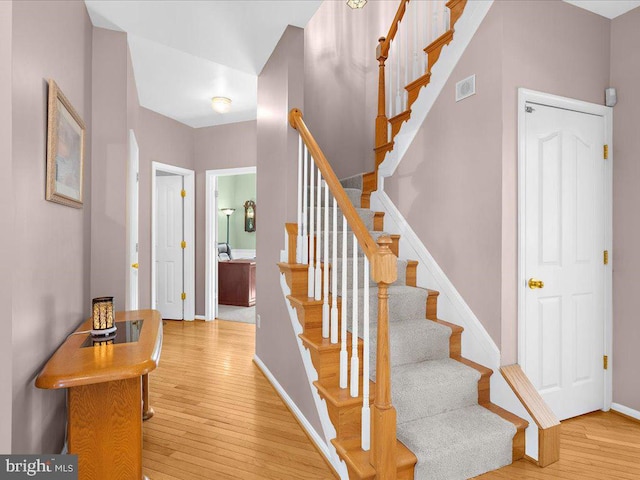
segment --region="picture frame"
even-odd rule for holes
[[[79,115],[53,79],[48,79],[47,149],[46,166],[46,187],[45,196],[46,200],[75,208],[82,208],[83,204],[84,161],[85,151],[85,124]]]

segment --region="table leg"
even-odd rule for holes
[[[153,409],[149,404],[149,397],[148,399],[149,387],[148,374],[142,375],[142,385],[143,407],[143,420],[145,421],[151,418],[155,413]]]
[[[69,452],[78,455],[79,480],[112,480],[116,479],[131,480],[143,478],[142,469],[142,439],[141,382],[139,377],[74,387],[69,388],[68,403],[68,440]]]

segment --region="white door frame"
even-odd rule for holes
[[[612,370],[613,366],[612,351],[612,190],[612,169],[613,165],[612,140],[612,108],[605,106],[522,88],[518,88],[518,278],[518,361],[520,365],[525,365],[525,333],[523,328],[525,316],[525,294],[527,290],[524,260],[525,237],[524,232],[525,192],[526,185],[525,170],[525,140],[526,136],[525,121],[525,104],[529,102],[603,117],[605,130],[604,134],[605,144],[609,145],[608,157],[604,177],[604,186],[605,244],[602,248],[609,250],[609,265],[605,270],[604,295],[604,330],[603,334],[604,342],[604,354],[609,356],[609,368],[604,371],[604,410],[609,411],[612,401]]]
[[[153,161],[152,166],[152,184],[151,188],[152,196],[151,241],[151,309],[157,309],[156,294],[156,220],[157,209],[156,202],[156,175],[158,171],[179,175],[183,177],[184,183],[184,189],[187,193],[184,199],[184,239],[187,245],[184,251],[184,291],[186,295],[184,306],[184,320],[195,320],[195,171]]]
[[[138,263],[139,227],[139,149],[134,130],[129,129],[129,154],[127,168],[127,181],[126,200],[127,204],[126,215],[126,230],[127,242],[126,261],[127,263],[125,284],[126,288],[125,305],[125,310],[137,310],[139,307],[139,271],[137,267],[133,267],[133,262]],[[136,283],[135,290],[133,283]]]
[[[217,197],[214,192],[217,186],[217,177],[222,176],[239,175],[257,173],[257,168],[253,166],[251,167],[243,167],[212,170],[206,170],[205,242],[205,320],[210,321],[215,320],[218,313],[218,306],[217,263],[217,253],[214,253],[213,245],[217,244],[218,228],[218,206]]]

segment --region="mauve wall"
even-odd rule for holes
[[[21,453],[60,452],[63,443],[65,428],[65,394],[63,390],[40,390],[34,387],[34,379],[44,364],[67,336],[90,313],[90,245],[91,185],[91,65],[92,27],[83,2],[32,2],[13,2],[13,84],[12,88],[14,228],[9,230],[14,238],[12,258],[18,262],[13,269],[13,338],[13,386],[12,451]],[[84,209],[76,209],[45,201],[44,196],[46,148],[47,78],[54,79],[87,125],[85,158]]]
[[[256,275],[256,310],[261,319],[261,325],[256,330],[256,355],[261,359],[316,430],[322,432],[321,427],[297,343],[280,285],[280,273],[276,264],[280,258],[280,252],[284,247],[285,222],[296,222],[297,180],[296,170],[298,145],[298,134],[288,125],[288,114],[291,108],[303,108],[303,79],[304,37],[303,30],[289,25],[258,78],[258,96],[259,114],[257,122],[257,195],[260,200],[260,226],[257,230],[257,254],[259,258]]]
[[[139,269],[139,287],[140,309],[150,308],[151,304],[151,209],[152,193],[151,189],[152,165],[153,161],[194,170],[194,129],[162,115],[142,107],[138,111],[136,134],[140,151],[139,158]]]
[[[503,13],[503,48],[502,111],[503,116],[502,185],[502,303],[500,312],[502,317],[502,364],[510,364],[517,362],[517,88],[522,87],[599,104],[604,103],[604,91],[609,81],[610,20],[561,1],[517,1],[497,2]]]
[[[14,231],[14,201],[12,181],[12,42],[12,1],[0,2],[0,72],[0,173],[4,185],[0,192],[0,230],[6,234],[0,236],[0,327],[3,333],[0,337],[0,390],[0,452],[7,453],[11,452],[12,404],[12,279],[14,264],[14,235],[5,233]]]
[[[380,36],[385,36],[398,6],[398,1],[383,1],[369,2],[364,9],[351,9],[343,2],[325,1],[305,27],[305,49],[304,70],[305,74],[304,95],[305,109],[303,113],[307,124],[339,178],[373,170],[374,125],[377,101],[377,62],[375,58],[375,50]]]
[[[126,262],[126,178],[128,147],[127,112],[127,62],[128,50],[126,33],[98,28],[93,28],[93,141],[91,147],[93,163],[92,180],[91,251],[91,298],[102,296],[113,296],[116,310],[125,310]]]
[[[617,88],[619,102],[614,108],[613,159],[613,311],[613,374],[614,380],[613,401],[640,412],[640,383],[638,379],[637,368],[640,363],[640,322],[636,319],[640,308],[638,272],[640,268],[640,218],[637,213],[640,197],[638,186],[640,182],[640,164],[638,160],[640,149],[640,136],[637,129],[640,124],[640,56],[638,52],[640,45],[640,7],[613,20],[611,36],[611,85]]]
[[[524,87],[602,104],[603,90],[608,82],[609,60],[609,20],[562,2],[500,1],[495,2],[458,64],[394,176],[385,181],[385,189],[502,351],[502,363],[507,364],[517,362],[517,110],[517,87]],[[455,82],[476,73],[477,95],[458,103],[454,101]]]
[[[196,171],[196,315],[204,315],[205,309],[205,215],[206,196],[205,185],[206,171],[220,169],[256,166],[257,146],[257,123],[256,120],[217,126],[194,129],[194,167]],[[256,210],[261,212],[260,204]]]

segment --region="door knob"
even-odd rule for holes
[[[538,280],[533,278],[530,278],[528,282],[529,289],[544,288],[544,283],[542,280]]]
[[[139,268],[139,264],[137,263],[133,263],[131,266],[132,268],[137,269]]]

